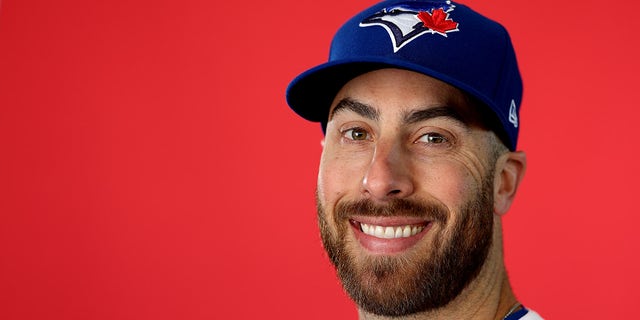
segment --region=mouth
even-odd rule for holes
[[[351,221],[352,224],[356,224],[356,227],[359,227],[360,231],[367,235],[372,236],[377,238],[388,239],[406,238],[409,237],[414,236],[424,230],[425,226],[424,224],[420,224],[392,226],[386,226],[369,224],[352,220]]]
[[[432,221],[419,221],[397,218],[393,219],[385,218],[366,218],[360,219],[357,218],[348,220],[354,232],[355,237],[361,245],[371,253],[376,254],[391,254],[403,252],[414,246],[419,240],[423,238],[432,225]]]

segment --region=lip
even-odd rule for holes
[[[430,229],[433,223],[424,219],[411,217],[352,217],[349,221],[355,237],[363,248],[373,255],[387,255],[398,254],[410,249],[426,235]],[[364,233],[361,229],[361,223],[386,227],[393,227],[409,225],[417,225],[422,227],[421,231],[414,235],[400,238],[380,238]]]

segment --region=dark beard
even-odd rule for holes
[[[367,200],[337,204],[334,224],[338,230],[333,230],[328,222],[322,205],[317,201],[319,223],[323,244],[337,272],[345,290],[361,309],[374,314],[397,317],[436,309],[446,305],[461,293],[464,288],[477,276],[485,261],[492,243],[493,227],[493,184],[491,179],[484,179],[485,183],[477,196],[469,201],[457,212],[458,220],[448,235],[449,239],[443,239],[444,234],[435,237],[429,252],[405,254],[398,256],[367,257],[358,261],[350,253],[350,249],[354,245],[345,240],[350,227],[345,218],[352,215],[362,215],[391,216],[396,215],[428,217],[432,222],[445,226],[450,217],[446,209],[434,203],[424,203],[412,200],[397,199],[384,206],[377,206]]]

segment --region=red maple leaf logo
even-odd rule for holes
[[[418,17],[423,23],[425,27],[444,35],[448,31],[452,31],[457,29],[458,23],[448,18],[448,14],[441,8],[435,9],[430,13],[423,11],[419,12]]]

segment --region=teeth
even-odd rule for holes
[[[385,227],[377,225],[369,225],[364,223],[360,223],[361,229],[363,233],[379,238],[389,239],[409,237],[415,235],[423,230],[424,226],[413,225],[397,226],[394,227],[390,226]]]
[[[405,226],[403,229],[403,237],[407,237],[411,236],[412,232],[412,228],[409,226]]]
[[[384,228],[380,226],[375,226],[373,235],[380,238],[384,238]]]

